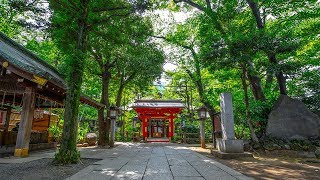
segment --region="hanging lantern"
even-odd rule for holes
[[[207,111],[206,107],[203,106],[201,107],[197,110],[199,119],[206,119],[207,117]]]
[[[117,109],[113,104],[110,108],[110,117],[112,118],[116,118],[117,116]]]

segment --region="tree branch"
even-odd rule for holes
[[[92,12],[97,12],[112,11],[123,10],[130,9],[130,7],[123,6],[121,7],[96,7],[92,9]]]
[[[253,14],[256,20],[257,25],[258,29],[263,29],[264,27],[264,25],[261,17],[260,12],[258,5],[258,3],[257,3],[252,0],[246,0],[249,6],[250,7]]]
[[[135,75],[136,77],[137,71],[136,71],[132,73],[129,77],[125,79],[124,84],[125,84],[132,80],[133,78],[134,80]]]
[[[62,0],[53,0],[53,5],[55,2],[58,6],[59,4],[61,8],[70,9],[68,10],[72,9],[74,12],[78,11],[77,7],[72,5],[73,4],[70,5],[61,1]]]
[[[190,0],[174,0],[175,3],[178,3],[183,2],[193,7],[194,7],[199,10],[205,12],[206,10],[207,9],[198,4]]]
[[[150,36],[156,38],[163,39],[168,42],[175,44],[183,48],[190,50],[192,53],[193,55],[195,52],[191,46],[184,45],[178,42],[174,41],[171,40],[163,36]]]
[[[101,69],[103,68],[102,56],[92,50],[91,53],[94,57],[95,59],[98,63]]]
[[[210,0],[206,0],[207,8],[212,11],[211,4]]]
[[[89,27],[91,27],[95,25],[109,22],[112,17],[126,17],[130,15],[130,14],[134,12],[132,11],[130,11],[124,14],[113,14],[107,17],[108,18],[104,18],[97,20],[96,20],[90,23]]]

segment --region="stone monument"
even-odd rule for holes
[[[273,107],[273,109],[269,115],[269,117],[266,131],[267,135],[272,137],[284,139],[303,139],[319,137],[320,135],[320,118],[309,110],[304,103],[298,100],[289,97],[284,95],[280,95]]]
[[[217,139],[218,150],[222,152],[229,153],[242,153],[244,152],[243,147],[243,140],[241,140],[235,139],[234,124],[233,110],[232,103],[232,98],[231,93],[221,93],[220,96],[221,119],[221,121],[222,138]]]

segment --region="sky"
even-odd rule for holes
[[[149,13],[152,14],[153,18],[153,25],[157,34],[155,35],[160,36],[165,36],[169,29],[178,24],[184,23],[193,13],[194,12],[174,12],[167,10],[157,10]],[[169,59],[166,59],[166,62],[163,67],[164,71],[173,71],[177,69],[177,66],[172,63],[171,63]],[[172,50],[172,48],[168,46],[169,47],[164,47],[163,49],[166,55],[170,54]],[[161,77],[160,81],[162,85],[166,85],[170,83],[168,80],[163,77]],[[164,40],[160,40],[158,41],[162,41]],[[159,84],[157,83],[155,82],[155,84]]]

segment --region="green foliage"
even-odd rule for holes
[[[56,142],[60,140],[61,138],[62,133],[62,129],[61,126],[57,125],[53,124],[55,125],[51,125],[48,129],[49,132],[53,134],[54,139]]]
[[[313,146],[311,142],[307,140],[298,140],[294,139],[296,140],[291,140],[290,142],[290,146],[292,150],[301,151],[301,150],[306,151],[314,151],[316,149],[315,146]]]
[[[87,133],[89,133],[90,129],[89,128],[89,124],[88,122],[84,122],[80,124],[82,125],[78,127],[78,131],[77,140],[79,142],[83,142]]]
[[[261,138],[265,131],[268,116],[275,101],[279,95],[278,86],[275,76],[278,72],[283,72],[287,79],[287,83],[288,95],[301,98],[314,112],[319,112],[318,93],[318,83],[314,84],[318,78],[319,70],[319,61],[315,61],[319,55],[318,47],[319,25],[319,2],[312,1],[298,1],[294,3],[288,3],[284,1],[279,2],[271,1],[261,3],[257,3],[257,11],[264,12],[260,15],[262,19],[263,27],[258,30],[256,19],[253,15],[252,10],[248,5],[248,1],[227,1],[221,2],[220,6],[215,6],[214,2],[208,2],[216,8],[211,11],[212,6],[208,6],[201,1],[193,0],[195,1],[180,1],[175,4],[181,7],[187,6],[191,8],[199,9],[200,13],[194,15],[185,22],[179,24],[173,33],[169,33],[168,38],[180,45],[186,45],[198,48],[197,56],[194,60],[200,59],[202,67],[201,75],[205,74],[206,70],[209,70],[209,80],[203,80],[206,90],[206,97],[210,103],[216,107],[219,105],[218,96],[220,92],[232,92],[236,127],[238,136],[247,136],[248,132],[247,119],[250,118],[256,132]],[[238,70],[245,64],[251,68],[250,73],[260,79],[262,90],[267,100],[256,101],[249,91],[249,110],[252,117],[247,117],[246,113],[246,108],[243,101],[244,97],[240,79],[242,72]],[[269,62],[269,55],[275,54],[276,62]],[[183,61],[182,68],[185,68],[187,63]],[[271,80],[267,78],[271,73]],[[249,90],[254,92],[251,86]],[[189,60],[188,63],[193,62]]]
[[[160,0],[132,1],[88,1],[88,6],[81,4],[85,1],[73,1],[65,0],[49,1],[49,6],[39,6],[38,1],[4,1],[0,8],[0,30],[25,45],[56,68],[67,77],[69,87],[74,91],[68,91],[75,99],[67,99],[67,111],[74,115],[65,118],[74,134],[70,142],[81,140],[88,131],[88,124],[77,126],[78,110],[80,119],[97,119],[98,114],[96,109],[84,105],[77,109],[80,93],[88,94],[92,99],[107,104],[117,104],[124,107],[132,103],[139,92],[143,98],[156,99],[182,99],[188,107],[177,121],[184,120],[186,124],[183,130],[187,132],[199,132],[199,122],[195,120],[194,109],[206,102],[219,112],[219,94],[223,92],[232,92],[233,101],[236,137],[241,138],[249,138],[246,109],[244,102],[244,94],[241,84],[242,68],[244,64],[251,69],[246,75],[247,81],[249,75],[258,77],[266,100],[256,100],[253,95],[252,86],[249,86],[249,110],[254,130],[259,137],[263,137],[266,127],[268,115],[279,94],[279,89],[276,74],[282,72],[286,79],[287,95],[301,99],[315,113],[320,114],[319,52],[320,6],[316,0],[294,1],[255,1],[263,23],[263,28],[257,28],[257,22],[247,1],[207,1],[212,6],[207,6],[206,1],[198,0],[166,1]],[[148,9],[166,8],[175,12],[189,11],[190,18],[173,26],[165,24],[163,41],[159,43],[150,38],[159,34],[152,25],[154,21],[147,14],[141,15],[141,11]],[[131,134],[140,130],[139,127],[132,128],[133,111],[127,111],[123,117],[126,132]],[[78,158],[76,150],[62,150],[56,157],[63,162],[70,162]],[[165,76],[171,88],[152,85],[161,75]],[[176,70],[162,73],[165,60],[178,66]],[[103,74],[110,74],[108,92],[103,92]],[[57,137],[60,133],[58,127],[53,126],[48,129]],[[206,123],[206,134],[211,132],[210,122]],[[276,62],[270,62],[269,55],[275,55]],[[66,147],[75,149],[75,145],[67,143]],[[79,27],[79,22],[86,22],[84,27]],[[296,145],[305,150],[304,145]],[[71,155],[64,158],[63,153]],[[88,9],[88,16],[83,16]],[[194,8],[199,10],[193,13]]]
[[[281,139],[269,137],[265,137],[265,138],[262,144],[265,149],[270,150],[279,150],[284,149],[298,151],[315,151],[318,144],[319,140],[313,139],[314,140],[300,139],[294,139],[290,140],[286,139]]]
[[[0,24],[1,24],[0,28],[0,32],[2,32],[6,34],[7,36],[12,37],[13,37],[19,33],[19,31],[21,28],[18,24],[18,23],[14,21],[14,13],[10,13],[10,9],[8,5],[4,4],[2,4],[0,10]]]
[[[244,124],[236,124],[235,127],[235,135],[237,139],[248,139],[252,138],[250,136],[250,131],[248,127]]]
[[[252,114],[252,121],[255,128],[255,130],[258,134],[259,138],[260,137],[265,134],[266,129],[268,120],[268,116],[270,113],[272,109],[273,104],[276,100],[277,97],[269,99],[266,100],[268,101],[253,101],[250,106],[250,110]]]
[[[199,125],[190,124],[186,124],[182,129],[183,132],[190,133],[199,133]]]
[[[48,38],[44,40],[36,40],[35,38],[27,41],[27,44],[24,46],[28,49],[36,53],[38,56],[46,61],[55,68],[58,69],[59,72],[65,76],[66,76],[65,67],[65,62],[62,60],[65,60],[65,58],[58,48],[58,45]]]

